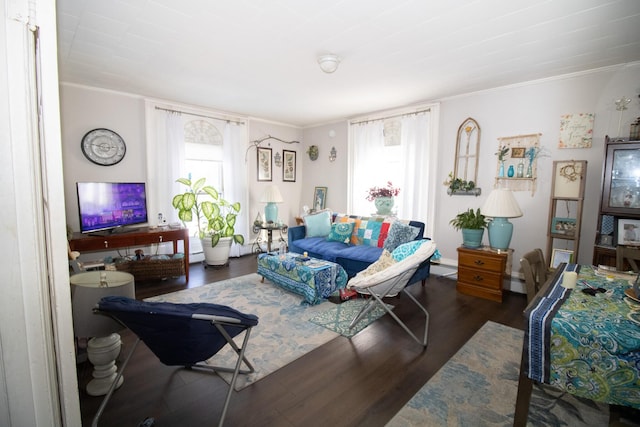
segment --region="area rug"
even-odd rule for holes
[[[245,355],[255,368],[256,372],[238,377],[235,390],[240,390],[266,376],[334,338],[339,337],[337,333],[309,321],[310,318],[334,305],[330,302],[324,302],[316,306],[302,305],[302,298],[275,286],[267,281],[260,283],[261,277],[255,273],[236,278],[217,282],[194,288],[150,298],[146,301],[164,301],[176,303],[206,302],[227,305],[243,312],[257,315],[260,323],[252,330]],[[207,362],[212,364],[233,365],[236,354],[227,346]],[[229,383],[232,375],[219,372],[218,374]],[[241,343],[245,333],[236,337],[236,342]]]
[[[342,303],[329,308],[310,319],[310,321],[349,338],[361,331],[376,320],[387,313],[383,308],[377,305],[362,319],[355,325],[353,329],[349,329],[349,325],[361,308],[367,301],[363,299],[356,299],[354,300],[348,300]],[[393,306],[387,305],[392,310]]]
[[[522,331],[492,322],[487,322],[416,394],[386,426],[509,426],[513,425],[523,335]],[[531,398],[528,425],[533,426],[608,426],[608,405],[602,405],[545,387],[534,386]]]

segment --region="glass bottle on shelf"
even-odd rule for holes
[[[524,174],[524,165],[522,161],[517,165],[517,170],[516,177],[519,178],[523,178]]]
[[[508,169],[507,175],[511,178],[514,177],[515,172],[514,170],[514,166],[512,165],[510,165]]]

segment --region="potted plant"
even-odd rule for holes
[[[187,186],[187,191],[174,196],[172,202],[173,207],[177,210],[179,219],[185,223],[195,220],[198,228],[198,236],[201,240],[206,264],[211,265],[225,265],[228,261],[229,253],[232,242],[239,244],[244,244],[244,236],[235,233],[235,223],[241,207],[239,202],[231,203],[221,198],[218,191],[213,187],[205,184],[207,178],[201,178],[197,180],[192,180],[188,178],[180,178],[175,181]],[[204,197],[212,199],[205,201]]]
[[[482,215],[479,208],[475,211],[470,208],[466,211],[459,214],[449,222],[454,228],[462,231],[463,239],[463,246],[471,248],[481,247],[484,230],[487,225],[486,217]]]
[[[373,201],[379,215],[390,215],[394,204],[394,198],[400,193],[400,189],[393,186],[392,182],[388,180],[386,187],[381,187],[375,186],[368,189],[366,199],[369,201]]]

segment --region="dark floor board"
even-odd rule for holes
[[[502,304],[456,293],[454,280],[431,276],[424,287],[418,283],[408,289],[430,312],[429,343],[426,350],[407,335],[389,315],[383,317],[352,338],[338,337],[241,391],[233,394],[226,420],[228,426],[383,426],[462,346],[486,321],[490,320],[522,329],[524,324],[523,310],[526,304],[526,296],[507,292]],[[101,420],[100,426],[135,426],[147,416],[153,416],[158,426],[200,426],[217,424],[227,387],[225,382],[214,375],[165,366],[141,343],[125,372],[125,383],[113,396]],[[136,296],[140,299],[256,272],[257,263],[254,255],[231,259],[228,267],[221,268],[206,268],[198,264],[191,264],[189,285],[185,284],[184,278],[136,284]],[[387,299],[395,307],[394,311],[420,338],[424,325],[424,316],[407,296]],[[84,426],[89,424],[102,398],[89,397],[82,390],[80,394]],[[91,370],[86,363],[79,365],[79,382],[82,387],[89,379]],[[134,339],[131,334],[123,333],[124,347],[129,347]]]

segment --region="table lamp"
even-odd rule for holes
[[[275,223],[278,218],[278,210],[277,203],[282,203],[283,199],[281,193],[276,185],[272,185],[267,187],[261,198],[261,202],[266,203],[265,210],[265,220],[268,224],[269,222]]]
[[[125,328],[109,316],[94,313],[93,309],[102,297],[116,295],[135,298],[134,276],[124,272],[103,270],[79,273],[71,276],[70,281],[71,285],[73,324],[75,336],[81,338],[90,338],[87,345],[87,356],[90,362],[94,365],[93,378],[88,384],[86,390],[89,395],[94,396],[105,395],[117,376],[117,369],[115,361],[120,352],[121,346],[120,336],[117,332]],[[122,384],[122,376],[116,388]]]
[[[508,219],[522,216],[523,214],[512,192],[507,189],[494,189],[480,210],[484,216],[493,218],[487,227],[488,231],[490,245],[492,249],[505,250],[509,248],[510,243],[513,231],[513,225]]]

